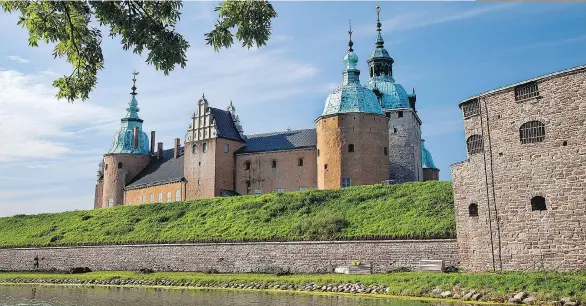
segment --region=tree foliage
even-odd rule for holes
[[[108,29],[110,37],[121,37],[122,48],[140,55],[147,53],[146,62],[167,75],[178,65],[183,69],[187,63],[186,52],[190,45],[182,35],[176,31],[176,26],[180,19],[182,5],[180,1],[1,1],[1,6],[7,13],[20,12],[18,24],[27,29],[29,33],[29,45],[36,48],[40,42],[54,45],[53,58],[64,57],[73,67],[71,74],[63,76],[53,82],[53,86],[59,89],[57,95],[59,99],[64,98],[71,102],[78,99],[86,100],[97,83],[97,72],[104,68],[104,58],[101,47],[102,37],[102,28]],[[216,7],[219,17],[213,30],[205,35],[206,42],[217,51],[223,48],[229,48],[234,42],[234,35],[245,47],[264,46],[271,35],[271,19],[278,16],[269,2],[250,0],[243,1],[227,0]]]

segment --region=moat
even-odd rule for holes
[[[389,299],[378,299],[347,296],[302,294],[269,292],[250,292],[227,290],[186,290],[143,288],[117,288],[74,286],[7,285],[0,285],[0,306],[11,306],[15,305],[24,306],[67,306],[120,305],[129,306],[172,305],[176,306],[187,305],[212,306],[220,305],[227,306],[304,306],[312,305],[345,306],[430,306],[435,304],[417,301]]]

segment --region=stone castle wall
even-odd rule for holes
[[[163,245],[130,245],[108,246],[20,248],[0,249],[0,270],[33,270],[33,258],[38,254],[40,261],[40,270],[47,270],[53,268],[60,270],[67,270],[73,267],[88,267],[94,271],[103,270],[131,270],[136,271],[143,268],[149,268],[158,271],[208,271],[214,269],[221,273],[245,273],[249,272],[272,273],[282,270],[289,270],[293,273],[317,273],[332,272],[336,266],[349,265],[354,260],[365,264],[372,263],[374,273],[384,273],[400,267],[417,268],[420,259],[443,259],[446,266],[457,265],[456,244],[454,240],[401,240],[397,241],[291,242],[241,243],[214,243]]]
[[[389,132],[389,179],[396,183],[402,183],[412,181],[423,181],[423,176],[421,150],[421,131],[419,123],[415,113],[412,109],[404,109],[400,110],[388,111],[389,122],[388,126]]]
[[[236,155],[236,191],[243,195],[249,193],[253,194],[255,190],[259,190],[263,193],[276,192],[278,188],[282,188],[285,192],[292,191],[299,191],[302,186],[308,189],[317,188],[316,159],[316,148],[303,149],[243,154]],[[250,162],[250,169],[246,170],[245,162]],[[299,159],[303,159],[303,165],[299,167]],[[276,161],[276,168],[272,167],[272,161]],[[247,190],[247,182],[250,182],[250,191]]]
[[[475,154],[469,154],[466,161],[452,165],[458,244],[461,268],[476,271],[497,269],[510,270],[539,269],[564,270],[586,269],[586,147],[584,143],[586,132],[586,68],[537,79],[540,96],[516,102],[514,87],[494,92],[479,98],[481,114],[465,118],[465,140],[472,135],[483,136],[483,151]],[[545,127],[545,139],[541,142],[521,144],[519,128],[522,124],[534,120],[542,122]],[[545,197],[546,210],[532,210],[531,199],[536,196]],[[468,211],[471,204],[478,205],[478,216],[471,216]]]
[[[109,207],[109,199],[113,199],[113,206],[124,205],[124,186],[128,183],[142,170],[148,165],[152,158],[150,155],[126,154],[106,154],[104,157],[104,177],[102,203],[102,207]],[[122,168],[118,168],[118,163],[122,163]]]
[[[138,205],[142,204],[142,197],[145,197],[145,204],[150,203],[159,203],[159,194],[162,194],[162,199],[161,203],[181,201],[183,196],[183,191],[185,188],[185,184],[186,183],[182,182],[175,183],[165,184],[143,188],[134,189],[125,191],[125,201],[124,205]],[[168,200],[168,195],[170,192],[170,200]],[[153,198],[153,202],[151,202],[151,195]],[[179,195],[179,198],[176,196]]]

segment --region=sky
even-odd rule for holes
[[[246,49],[237,44],[230,49],[217,52],[205,44],[204,33],[211,31],[217,17],[214,11],[217,2],[185,2],[178,29],[191,43],[186,69],[178,68],[167,76],[145,63],[146,55],[141,56],[122,50],[119,38],[103,37],[104,69],[98,73],[98,83],[89,100],[70,103],[55,98],[56,89],[51,86],[53,80],[72,71],[63,59],[53,59],[51,45],[28,46],[26,30],[16,25],[18,15],[0,12],[0,152],[0,216],[92,209],[98,164],[111,145],[130,98],[132,71],[137,69],[138,102],[145,132],[156,131],[156,141],[170,149],[174,138],[184,139],[190,118],[203,92],[212,107],[225,108],[232,99],[246,134],[316,127],[314,121],[321,114],[326,97],[342,80],[343,58],[347,51],[348,20],[352,19],[354,51],[360,59],[361,83],[366,83],[367,57],[375,47],[376,29],[375,2],[278,2],[272,3],[279,16],[273,22],[273,35],[265,48]],[[394,59],[394,79],[407,89],[416,88],[418,113],[423,122],[422,135],[440,173],[440,180],[451,180],[450,165],[466,158],[462,115],[457,103],[473,95],[513,83],[586,63],[586,3],[537,3],[427,2],[381,2],[381,19],[386,48]]]

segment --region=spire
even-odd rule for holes
[[[356,82],[358,79],[358,75],[359,73],[356,66],[358,62],[358,57],[353,52],[352,32],[353,33],[351,26],[351,20],[349,20],[349,32],[348,30],[349,38],[348,46],[349,46],[348,52],[344,58],[344,61],[346,65],[346,70],[344,73],[345,75],[350,74],[352,74],[352,76],[348,78],[351,83],[355,78]],[[349,72],[352,71],[352,73]]]
[[[348,51],[350,52],[354,52],[353,51],[352,33],[351,20],[349,20],[349,32],[348,30],[349,37],[349,41],[348,45],[349,47]]]
[[[127,114],[125,118],[126,119],[136,119],[140,120],[138,113],[140,110],[138,107],[138,103],[136,99],[136,94],[137,96],[136,89],[137,89],[136,84],[136,77],[139,73],[135,71],[131,74],[133,74],[133,86],[131,87],[132,91],[130,94],[132,95],[131,101],[129,103],[129,107],[125,110],[127,110]]]
[[[377,15],[377,34],[376,47],[379,48],[384,48],[384,41],[382,37],[381,30],[382,24],[380,21],[380,13],[381,9],[379,5],[377,3],[376,7]]]

